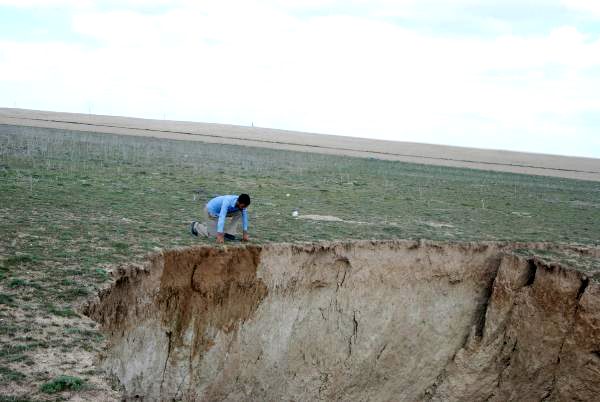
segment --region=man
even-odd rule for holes
[[[235,239],[236,226],[241,216],[243,234],[242,241],[248,241],[248,217],[246,208],[250,205],[250,198],[248,194],[240,194],[239,196],[233,195],[229,195],[219,196],[212,199],[207,203],[204,209],[205,217],[205,224],[193,221],[190,228],[192,235],[197,236],[200,234],[207,237],[214,237],[216,234],[217,243],[224,243],[224,239]],[[230,218],[230,221],[226,223],[226,218]]]

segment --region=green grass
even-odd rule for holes
[[[61,307],[50,304],[45,307],[48,312],[57,316],[70,318],[79,316],[72,308],[68,307]]]
[[[83,386],[85,382],[83,379],[76,377],[71,376],[61,375],[50,381],[43,384],[40,388],[41,391],[45,393],[52,394],[68,390],[71,391],[76,391],[80,390]]]
[[[29,255],[25,254],[18,254],[13,256],[9,256],[4,262],[7,266],[11,266],[16,265],[27,263],[31,263],[36,261],[36,257],[34,256]]]
[[[3,150],[1,178],[5,231],[24,235],[11,250],[22,255],[9,255],[4,264],[30,264],[50,257],[60,263],[68,259],[87,267],[99,262],[116,262],[158,247],[195,244],[199,241],[187,235],[187,223],[200,216],[203,203],[213,195],[249,191],[254,201],[250,209],[252,235],[257,242],[363,238],[426,238],[442,240],[496,240],[551,241],[588,244],[597,243],[600,231],[600,184],[592,182],[420,165],[395,162],[200,143],[4,126],[0,138]],[[291,211],[298,207],[301,214],[334,215],[348,222],[320,222],[292,219]],[[42,244],[52,232],[53,256]],[[200,201],[192,201],[193,191],[199,189]]]
[[[354,158],[216,144],[0,125],[0,310],[0,314],[20,310],[24,317],[17,322],[7,313],[0,329],[1,340],[16,343],[0,352],[0,365],[25,359],[30,351],[45,345],[14,340],[31,335],[64,352],[76,348],[92,350],[103,340],[96,329],[74,327],[66,332],[56,320],[79,322],[76,305],[89,297],[109,280],[108,267],[139,259],[155,249],[211,242],[189,236],[188,223],[201,217],[204,203],[215,195],[247,192],[253,197],[250,209],[250,235],[254,243],[355,239],[423,238],[446,241],[469,241],[490,240],[550,242],[598,246],[600,235],[600,183],[565,179],[403,163],[365,158]],[[595,276],[600,270],[596,260],[569,255],[554,256]],[[301,215],[333,215],[344,221],[328,222],[292,218],[292,210],[299,209]],[[57,381],[46,387],[76,386],[77,382]],[[42,315],[44,325],[33,322]],[[522,254],[531,255],[535,251],[523,249]]]
[[[0,366],[0,377],[3,381],[12,382],[19,382],[25,379],[26,377],[24,374],[18,371],[8,368],[9,367]]]
[[[0,305],[5,305],[14,307],[15,306],[16,306],[14,297],[13,296],[8,294],[0,293]]]
[[[250,234],[254,242],[392,238],[475,241],[480,240],[541,241],[597,245],[600,238],[600,183],[574,180],[412,164],[372,159],[343,157],[227,145],[9,126],[0,126],[0,218],[3,224],[0,230],[2,281],[6,284],[0,303],[9,304],[18,298],[27,297],[31,303],[53,304],[47,312],[70,317],[70,303],[89,296],[108,278],[104,267],[139,258],[155,248],[193,245],[203,241],[188,235],[188,223],[201,217],[203,204],[214,195],[249,192],[254,200],[250,208]],[[301,214],[334,215],[344,222],[325,222],[291,218],[291,212],[297,207]]]
[[[26,397],[10,395],[0,395],[0,402],[29,402],[32,400]]]
[[[39,348],[46,348],[49,346],[46,342],[38,340],[30,340],[24,343],[17,338],[13,338],[10,343],[4,344],[0,349],[0,359],[5,363],[26,363],[28,360],[27,352],[29,352]]]
[[[42,289],[42,287],[40,284],[22,279],[20,278],[12,278],[8,283],[8,287],[13,289],[16,288],[22,288],[29,287],[37,289]]]

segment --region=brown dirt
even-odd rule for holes
[[[415,242],[409,241],[354,242],[295,245],[285,244],[217,249],[205,246],[164,252],[151,258],[145,266],[122,267],[113,286],[88,307],[88,313],[100,322],[110,339],[103,366],[120,378],[125,387],[125,398],[152,400],[334,400],[527,401],[596,400],[600,380],[600,285],[574,269],[538,260],[509,255],[511,249],[540,247],[536,244]]]
[[[267,293],[266,285],[255,275],[259,260],[259,248],[249,247],[234,253],[221,249],[204,248],[200,250],[183,250],[165,255],[163,272],[157,301],[162,313],[162,321],[170,330],[170,338],[171,346],[180,346],[184,344],[184,331],[192,325],[195,338],[192,343],[192,357],[205,352],[213,345],[211,340],[204,336],[206,328],[211,327],[228,333],[237,329],[240,324],[251,316]]]

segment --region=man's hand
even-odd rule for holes
[[[217,233],[216,240],[218,244],[223,244],[224,242],[224,233]]]
[[[249,236],[247,232],[244,232],[242,237],[242,241],[245,242],[249,241]]]

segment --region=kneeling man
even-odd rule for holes
[[[235,195],[229,195],[219,196],[212,199],[207,203],[204,209],[205,217],[205,225],[195,221],[191,223],[191,233],[196,236],[200,235],[208,237],[212,237],[216,236],[217,243],[223,243],[225,238],[234,239],[236,231],[236,226],[241,216],[243,234],[242,241],[249,241],[247,208],[250,204],[250,198],[248,194],[240,194],[239,196]]]

